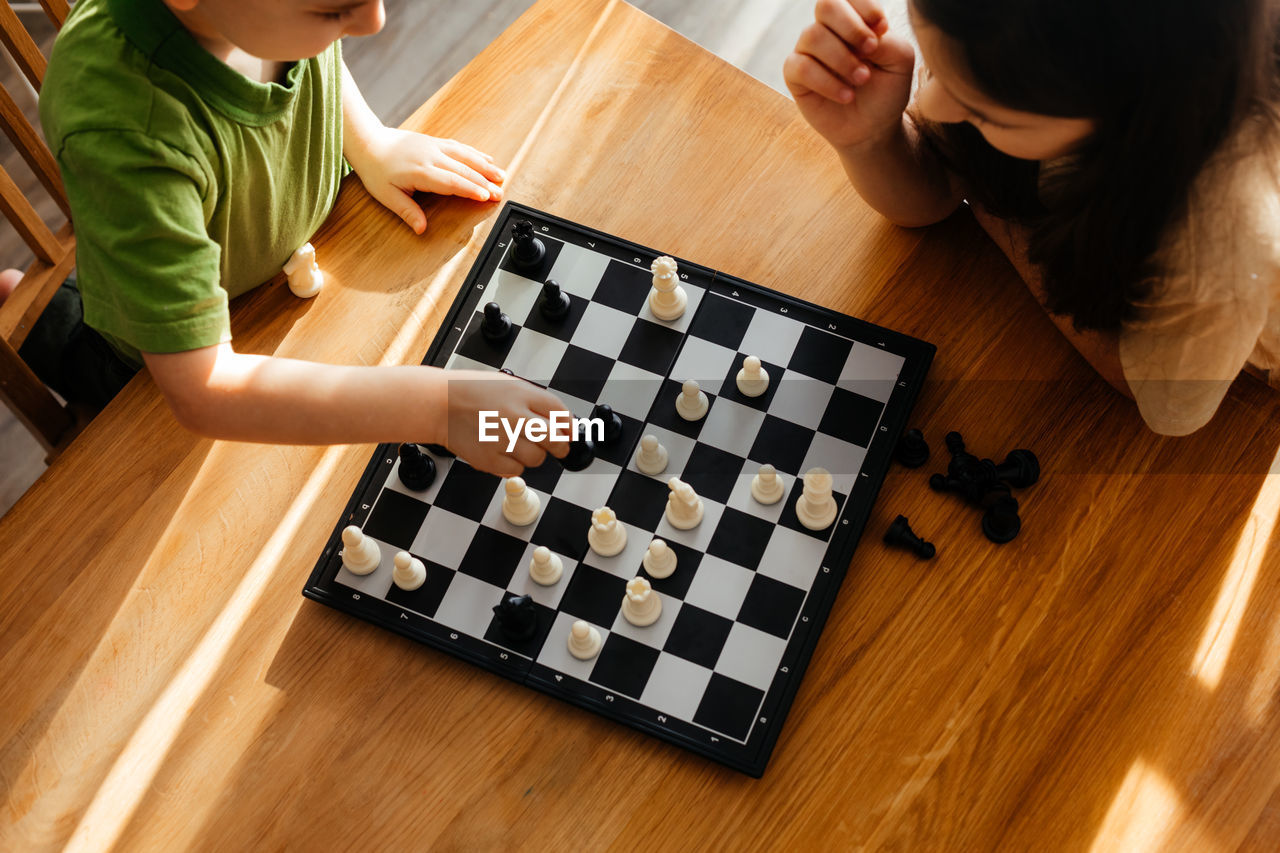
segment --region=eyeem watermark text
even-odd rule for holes
[[[575,435],[582,435],[596,441],[603,441],[604,423],[601,418],[576,418],[568,411],[553,411],[549,420],[538,418],[518,418],[513,422],[506,418],[502,418],[497,410],[480,410],[479,415],[479,431],[478,440],[483,443],[495,443],[500,441],[499,429],[507,438],[506,452],[512,452],[521,434],[531,442],[553,441],[566,442],[573,440]]]

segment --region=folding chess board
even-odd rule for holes
[[[504,209],[423,363],[451,368],[504,369],[551,389],[577,417],[589,417],[596,403],[608,403],[623,417],[624,433],[581,472],[569,472],[552,459],[524,476],[541,500],[541,516],[529,527],[514,527],[503,518],[501,480],[444,454],[433,454],[438,474],[427,490],[416,493],[399,482],[396,445],[379,446],[307,583],[303,595],[755,776],[762,775],[890,462],[890,457],[935,352],[930,345],[679,259],[679,276],[688,295],[688,310],[675,322],[659,321],[647,310],[651,264],[660,253],[511,202]],[[633,627],[619,613],[627,581],[645,573],[641,559],[654,536],[666,540],[679,559],[674,575],[650,581],[663,606],[660,619],[650,627]],[[816,465],[832,472],[839,512],[831,527],[815,533],[799,523],[795,511],[803,472]],[[537,605],[537,630],[530,640],[512,643],[500,630],[492,608],[506,596],[528,593]],[[675,530],[663,517],[672,476],[689,482],[705,502],[704,520],[691,531]],[[369,575],[357,576],[343,568],[341,530],[354,523],[380,545],[383,562]],[[593,510],[608,505],[627,529],[627,547],[615,557],[602,558],[586,544]],[[510,254],[511,223],[528,218],[547,251],[540,268],[518,274]],[[789,490],[784,501],[765,507],[751,498],[750,479],[764,462],[774,464]],[[685,378],[698,379],[711,404],[706,418],[690,423],[675,413],[675,399]],[[658,477],[641,474],[633,463],[640,437],[654,433],[669,452],[669,467]],[[734,379],[745,355],[758,355],[772,379],[763,397],[740,395]],[[409,593],[392,584],[393,556],[406,549],[428,566],[425,584]],[[568,629],[581,618],[603,635],[602,651],[592,660],[577,660],[567,650]],[[527,566],[539,544],[562,556],[565,571],[557,584],[544,587],[532,582]],[[557,280],[572,302],[568,318],[550,323],[537,308],[546,279]],[[512,335],[496,346],[481,335],[482,307],[497,301],[513,323]]]

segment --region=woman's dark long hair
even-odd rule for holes
[[[942,125],[920,122],[925,138],[966,183],[971,198],[999,216],[1031,227],[1029,258],[1043,269],[1049,309],[1072,317],[1076,328],[1114,329],[1131,316],[1132,305],[1158,273],[1150,262],[1166,229],[1185,215],[1189,188],[1204,166],[1247,117],[1261,115],[1275,123],[1280,56],[1277,34],[1277,0],[912,0],[914,12],[953,41],[974,85],[990,99],[1008,108],[1046,115],[1095,119],[1097,129],[1059,178],[1047,174],[1041,188],[1039,163],[1012,158],[996,150],[969,124]]]

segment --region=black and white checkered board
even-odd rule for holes
[[[530,527],[513,527],[502,518],[500,480],[453,459],[437,456],[438,474],[429,490],[417,494],[399,483],[395,445],[379,447],[306,586],[304,595],[756,776],[762,774],[888,466],[890,456],[934,353],[930,345],[680,260],[689,308],[677,322],[658,322],[646,307],[655,252],[516,204],[507,204],[424,363],[459,368],[504,368],[551,388],[578,417],[588,417],[595,402],[609,402],[624,420],[624,434],[583,472],[566,472],[553,459],[525,476],[542,501],[541,516]],[[650,581],[663,603],[661,619],[647,628],[632,627],[619,613],[626,581],[643,572],[642,556],[654,536],[667,540],[679,558],[672,577]],[[803,528],[794,512],[802,473],[815,465],[831,470],[841,511],[832,527],[816,533]],[[532,640],[512,644],[498,631],[491,608],[506,594],[526,594],[538,604],[538,630]],[[670,476],[690,482],[705,503],[704,521],[692,531],[676,531],[663,517]],[[516,274],[508,256],[511,221],[530,218],[548,251],[543,268],[527,276]],[[353,523],[382,545],[382,565],[370,575],[356,576],[342,568],[340,532]],[[607,504],[629,532],[624,552],[604,559],[586,546],[592,510]],[[750,479],[763,462],[773,463],[788,486],[788,498],[771,507],[750,498]],[[642,433],[656,434],[670,453],[669,467],[659,478],[639,474],[632,458]],[[566,639],[573,620],[584,619],[599,628],[605,642],[597,658],[581,662],[568,654]],[[711,401],[709,415],[693,424],[678,417],[673,402],[684,379],[697,378]],[[738,393],[734,378],[746,353],[760,357],[772,379],[767,394],[754,400]],[[392,557],[403,548],[427,563],[427,582],[408,593],[391,582]],[[543,318],[537,308],[543,279],[554,278],[572,298],[571,316],[557,325]],[[480,308],[497,301],[515,324],[511,337],[497,349],[479,334]],[[546,588],[531,582],[527,567],[538,544],[563,556],[564,572],[559,583]]]

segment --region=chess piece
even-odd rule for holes
[[[736,384],[739,392],[745,396],[754,398],[762,395],[768,390],[770,379],[769,374],[761,365],[760,359],[755,356],[746,356],[742,367],[736,375]]]
[[[517,526],[526,526],[532,523],[538,516],[540,509],[540,500],[536,492],[528,488],[523,478],[517,476],[507,479],[504,484],[505,494],[501,507],[504,518],[510,523]]]
[[[600,632],[584,620],[577,620],[572,624],[567,643],[570,654],[578,660],[588,660],[594,657],[599,653],[602,643]]]
[[[625,527],[618,522],[616,514],[608,507],[601,507],[592,513],[592,525],[588,533],[588,541],[590,548],[602,557],[611,557],[616,555],[624,549],[627,541],[627,532]]]
[[[528,594],[517,596],[504,596],[501,602],[492,608],[496,616],[499,629],[511,641],[520,642],[529,640],[537,630],[537,608]]]
[[[921,467],[927,462],[930,455],[930,449],[920,429],[909,429],[903,433],[895,449],[895,458],[897,462],[905,467],[913,469]]]
[[[513,239],[512,254],[513,265],[520,271],[530,271],[540,266],[546,255],[546,248],[542,241],[535,235],[533,223],[528,220],[516,220],[512,225],[512,235]]]
[[[677,530],[688,530],[697,526],[703,518],[704,506],[703,502],[690,485],[676,477],[672,477],[668,482],[670,491],[665,516],[668,522]]]
[[[560,556],[552,552],[546,546],[539,546],[534,550],[529,569],[531,579],[540,585],[547,586],[553,585],[561,578],[563,570],[563,562]]]
[[[654,316],[663,321],[673,321],[682,316],[687,306],[687,295],[684,289],[679,283],[676,260],[668,256],[662,256],[653,261],[651,268],[653,274],[652,287],[648,300],[649,307]]]
[[[642,437],[635,459],[636,468],[642,473],[653,476],[659,475],[666,469],[669,460],[668,451],[661,445],[656,436],[648,434]]]
[[[552,322],[559,322],[565,319],[571,310],[571,301],[569,296],[563,292],[558,282],[549,279],[543,286],[542,295],[539,305],[539,310],[543,317]]]
[[[683,383],[682,390],[676,401],[676,410],[680,417],[687,421],[697,421],[707,414],[709,407],[709,401],[707,395],[700,390],[700,386],[696,380],[690,379]]]
[[[595,460],[595,444],[586,430],[575,423],[575,430],[574,437],[570,442],[566,456],[559,461],[566,471],[580,471],[585,469]]]
[[[609,445],[614,443],[621,437],[623,430],[623,423],[620,415],[615,412],[610,405],[602,403],[594,406],[590,419],[600,419],[604,425],[602,440],[602,444]]]
[[[354,575],[368,575],[379,567],[381,560],[381,551],[376,541],[366,536],[358,526],[350,525],[343,530],[342,539],[344,547],[340,554],[344,567]]]
[[[322,289],[324,282],[324,275],[315,260],[315,251],[309,241],[296,250],[282,268],[288,279],[288,284],[292,293],[301,298],[309,298],[314,296]]]
[[[831,474],[823,468],[814,467],[803,475],[803,491],[796,504],[796,514],[802,525],[811,530],[819,531],[831,526],[838,510],[832,492],[833,483]]]
[[[1005,460],[994,468],[994,477],[999,481],[1006,482],[1014,488],[1026,488],[1038,481],[1040,469],[1037,457],[1033,452],[1027,449],[1015,449],[1008,454]]]
[[[785,494],[785,487],[774,466],[766,463],[760,466],[758,473],[752,478],[751,489],[752,497],[758,502],[764,505],[771,505],[777,503]]]
[[[423,452],[417,444],[409,443],[402,443],[399,449],[399,459],[398,476],[402,484],[407,488],[414,491],[424,491],[430,487],[436,477],[436,466],[434,460]]]
[[[651,542],[642,561],[645,570],[651,578],[662,579],[669,577],[675,570],[677,563],[677,556],[664,540],[655,537]]]
[[[395,585],[404,591],[413,591],[422,586],[426,578],[426,568],[422,562],[405,551],[400,551],[395,555],[392,578]]]
[[[922,559],[930,559],[935,556],[936,550],[933,544],[923,540],[912,531],[907,518],[902,515],[898,515],[893,522],[884,536],[884,540],[887,544],[906,548],[912,551]]]
[[[660,617],[662,608],[661,598],[652,591],[650,582],[642,577],[636,577],[627,583],[621,610],[627,621],[638,627],[644,627],[653,624]]]
[[[483,309],[483,319],[481,325],[481,332],[483,337],[492,344],[497,344],[506,340],[511,334],[512,326],[510,319],[496,302],[488,302]]]
[[[981,524],[984,535],[992,542],[998,544],[1004,544],[1014,539],[1020,533],[1021,525],[1017,500],[1008,494],[997,499],[984,513]]]

